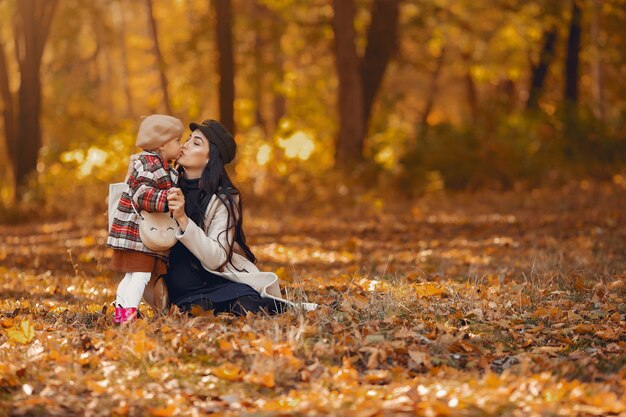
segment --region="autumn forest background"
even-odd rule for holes
[[[609,180],[623,168],[625,149],[625,5],[623,1],[393,1],[252,0],[238,1],[4,1],[0,2],[1,33],[0,74],[3,138],[0,154],[2,213],[19,203],[35,202],[40,211],[68,213],[61,201],[80,201],[79,207],[93,209],[109,183],[123,176],[140,117],[156,112],[174,114],[186,122],[216,117],[237,134],[239,153],[234,171],[239,184],[257,194],[321,196],[343,190],[356,179],[370,190],[376,188],[413,196],[440,189],[531,187],[585,176]],[[61,190],[54,185],[70,182],[74,185]]]
[[[626,415],[626,215],[626,0],[0,0],[0,415],[298,415],[464,415],[469,416]],[[141,117],[154,113],[173,114],[185,122],[218,119],[235,134],[239,154],[228,170],[244,195],[246,235],[262,269],[277,272],[288,297],[322,304],[316,312],[291,311],[279,317],[184,316],[173,310],[162,318],[142,304],[145,317],[133,326],[115,327],[110,318],[117,277],[107,267],[105,200],[109,183],[123,180]]]

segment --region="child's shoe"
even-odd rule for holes
[[[117,307],[115,313],[114,321],[119,324],[123,324],[134,321],[137,319],[138,312],[138,308],[127,308]]]
[[[114,323],[119,324],[121,323],[122,317],[122,312],[123,308],[118,306],[116,306],[114,312]]]

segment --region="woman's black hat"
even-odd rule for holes
[[[217,146],[222,157],[224,164],[227,164],[235,158],[236,152],[236,143],[231,133],[220,122],[210,119],[206,119],[201,124],[193,122],[188,125],[192,131],[198,129],[199,129],[209,141]]]

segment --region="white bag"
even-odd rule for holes
[[[139,222],[139,230],[140,238],[144,246],[153,251],[160,252],[168,250],[177,243],[177,239],[176,234],[178,230],[178,225],[174,219],[170,216],[170,213],[158,212],[149,213],[145,211],[139,213],[135,210],[140,219]]]
[[[140,238],[144,246],[153,251],[160,252],[170,249],[177,241],[176,234],[178,230],[178,225],[169,213],[163,213],[157,212],[153,213],[149,213],[145,211],[138,212],[133,203],[131,202],[132,207],[139,219],[138,222],[139,226]],[[108,207],[108,224],[110,232],[116,210],[122,195],[128,185],[123,182],[118,183],[113,183],[109,185]]]
[[[115,183],[109,184],[108,207],[108,229],[110,233],[116,209],[126,186],[126,182]]]

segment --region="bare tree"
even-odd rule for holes
[[[372,107],[381,84],[386,69],[397,48],[397,40],[399,9],[398,0],[375,0],[372,6],[371,15],[371,21],[367,35],[367,43],[364,55],[361,64],[361,71],[363,90],[363,97],[365,133],[367,133],[367,126],[370,118]]]
[[[569,27],[569,33],[567,43],[567,51],[564,76],[565,80],[564,91],[564,95],[566,102],[573,104],[577,104],[578,96],[579,62],[581,29],[581,9],[576,0],[572,0],[571,5],[571,12],[572,14]]]
[[[557,37],[557,29],[555,25],[543,33],[543,43],[540,55],[539,62],[532,66],[532,71],[529,93],[526,104],[526,108],[530,110],[537,108],[539,99],[541,95],[549,68],[555,54],[555,48]]]
[[[113,11],[114,15],[114,19],[119,28],[117,32],[119,46],[120,46],[121,57],[120,68],[123,81],[126,104],[126,117],[133,118],[135,113],[133,103],[133,97],[130,84],[129,64],[127,47],[126,42],[126,27],[127,23],[123,5],[118,2],[115,2]]]
[[[21,0],[16,3],[14,23],[14,34],[15,48],[20,76],[20,82],[16,98],[11,92],[7,62],[4,45],[0,40],[0,92],[3,103],[3,113],[7,149],[12,163],[14,185],[17,191],[17,195],[21,195],[19,188],[25,185],[29,175],[35,170],[39,151],[42,145],[42,139],[40,115],[41,111],[41,80],[40,71],[43,53],[58,0]]]
[[[153,41],[153,52],[157,62],[164,106],[167,114],[172,114],[172,112],[168,88],[168,81],[165,70],[165,64],[159,42],[157,25],[153,10],[153,4],[152,0],[146,0],[146,3],[148,11],[148,16],[150,31]]]
[[[417,139],[420,143],[425,137],[428,131],[428,119],[432,111],[437,94],[439,90],[438,82],[442,71],[446,53],[446,48],[442,48],[437,58],[434,69],[431,75],[431,80],[425,106],[420,117],[420,124],[417,130],[418,132]]]
[[[356,50],[355,41],[354,18],[355,13],[353,0],[334,0],[334,9],[333,24],[335,35],[336,65],[339,82],[338,100],[339,114],[339,135],[337,141],[335,155],[335,164],[350,168],[363,160],[363,146],[365,133],[364,112],[364,103],[360,67],[360,61]]]
[[[219,88],[219,97],[220,121],[231,133],[235,134],[234,111],[234,63],[233,52],[232,29],[232,7],[231,0],[214,0],[213,2],[215,9],[217,25],[216,30],[217,43],[219,56],[218,63],[218,69],[220,77]]]
[[[355,8],[353,0],[334,0],[333,28],[335,33],[335,43],[336,65],[339,84],[338,98],[339,118],[339,133],[336,144],[335,155],[336,164],[340,164],[349,170],[363,160],[364,142],[372,107],[383,78],[387,66],[396,48],[396,41],[398,21],[398,0],[374,0],[371,13],[371,21],[367,35],[367,45],[363,58],[359,57],[356,49],[354,23]]]
[[[604,91],[604,74],[600,46],[600,26],[601,4],[601,0],[594,0],[593,7],[593,11],[591,29],[591,34],[593,42],[593,46],[592,65],[591,69],[592,75],[592,92],[594,100],[594,114],[601,120],[605,120],[605,106],[604,102],[605,98]]]

